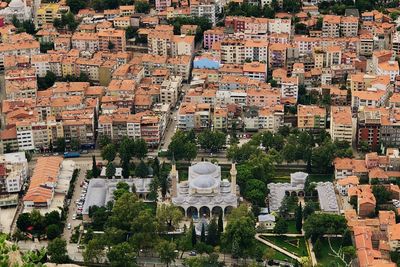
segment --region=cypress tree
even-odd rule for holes
[[[213,218],[210,223],[208,229],[208,233],[206,241],[207,244],[212,246],[216,246],[218,242],[218,227],[215,218]]]
[[[218,220],[218,232],[220,235],[223,231],[223,224],[222,211],[219,215]]]
[[[302,229],[302,216],[303,218],[302,211],[302,207],[300,202],[297,208],[295,213],[296,219],[296,228],[297,232],[299,232],[300,233]]]
[[[195,246],[197,242],[197,238],[195,228],[193,224],[193,222],[191,222],[191,239],[192,247],[194,247]]]
[[[205,226],[203,222],[201,230],[201,238],[200,239],[202,243],[203,241],[203,244],[206,240],[205,231]]]

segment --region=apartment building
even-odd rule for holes
[[[352,145],[353,137],[353,133],[352,114],[350,106],[331,106],[330,119],[331,124],[330,127],[330,133],[332,140],[345,141]]]
[[[351,106],[354,111],[356,111],[361,107],[379,107],[383,105],[386,99],[387,95],[385,91],[369,90],[365,90],[367,91],[359,91],[353,92],[351,100]]]
[[[297,124],[299,129],[302,130],[325,129],[326,127],[326,112],[325,108],[317,106],[309,105],[298,105],[297,110]]]
[[[266,81],[267,77],[267,64],[263,63],[256,62],[252,62],[250,63],[244,63],[243,66],[243,75],[252,79],[262,81]]]
[[[342,36],[347,37],[356,37],[358,34],[358,19],[357,17],[349,16],[342,16],[340,20],[340,32]]]
[[[178,111],[178,128],[185,131],[193,129],[197,130],[208,129],[211,125],[212,118],[211,117],[211,108],[210,104],[206,103],[198,104],[186,103],[182,103]]]
[[[19,55],[24,55],[30,57],[34,55],[36,55],[40,53],[40,45],[38,41],[29,39],[30,40],[26,40],[22,39],[20,40],[16,38],[15,42],[11,43],[1,43],[0,46],[0,71],[5,69],[4,68],[4,57],[6,56]]]
[[[190,2],[190,15],[196,17],[205,17],[209,19],[213,26],[215,26],[216,22],[216,17],[217,7],[214,1],[212,0],[195,0]]]
[[[166,8],[171,6],[171,0],[156,0],[155,3],[156,10],[159,12],[165,10]]]
[[[16,152],[14,153],[8,153],[0,155],[0,191],[10,193],[15,193],[19,192],[22,188],[22,186],[27,178],[28,174],[28,162],[24,152]]]
[[[170,104],[172,108],[173,107],[175,106],[178,99],[179,94],[181,90],[182,82],[182,77],[178,76],[172,76],[162,82],[160,90],[160,102],[164,104]]]
[[[61,19],[62,15],[68,12],[69,12],[69,6],[63,5],[59,3],[43,3],[37,11],[36,10],[36,15],[34,19],[35,26],[36,28],[40,28],[46,24],[52,24],[55,19]]]
[[[274,43],[269,45],[268,57],[269,55],[268,62],[269,68],[282,68],[286,66],[287,58],[287,45],[283,44]]]
[[[96,33],[75,32],[72,36],[71,41],[73,50],[74,49],[76,49],[80,51],[85,51],[94,52],[99,50],[99,37],[97,33]]]
[[[397,75],[399,75],[399,65],[397,61],[388,61],[384,62],[381,62],[377,65],[376,72],[377,75],[386,75],[390,76],[390,81],[393,82],[394,82]]]
[[[224,39],[225,36],[223,27],[215,27],[217,28],[210,29],[206,31],[204,31],[203,36],[203,47],[206,49],[210,49],[214,43],[218,42]]]
[[[363,141],[364,142],[367,143],[369,147],[372,151],[376,151],[379,147],[380,141],[381,122],[382,114],[386,114],[384,110],[380,108],[364,108],[364,110],[358,112],[357,123],[357,130],[356,135],[357,145],[359,148]]]
[[[260,62],[267,63],[268,59],[268,43],[267,41],[259,40],[246,40],[244,44],[244,48],[245,58],[246,61],[256,61]]]
[[[328,37],[339,38],[340,36],[340,31],[341,17],[336,15],[326,15],[323,17],[322,32],[322,37]]]
[[[125,31],[123,30],[110,29],[106,29],[98,32],[99,42],[99,50],[104,51],[121,52],[125,52],[126,48],[126,44]]]
[[[291,99],[293,99],[295,102],[296,104],[298,96],[298,91],[299,81],[298,77],[283,77],[281,80],[281,94],[282,98]]]
[[[195,40],[195,36],[187,35],[181,34],[183,35],[174,35],[172,39],[171,46],[171,54],[173,57],[185,55],[183,56],[192,56],[194,53]]]

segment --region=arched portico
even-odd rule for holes
[[[224,213],[225,217],[226,216],[230,214],[232,211],[234,207],[232,206],[227,206],[226,208],[225,206]]]
[[[187,217],[192,218],[192,217],[194,218],[198,218],[198,209],[195,207],[191,206],[187,208]]]
[[[206,206],[202,206],[200,209],[200,216],[210,217],[210,208]]]
[[[220,214],[223,215],[223,210],[220,206],[216,206],[212,208],[211,215],[214,216],[219,216]]]

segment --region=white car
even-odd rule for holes
[[[76,220],[76,214],[73,214],[72,217],[73,220]]]
[[[67,228],[69,231],[71,228],[71,223],[68,223]]]

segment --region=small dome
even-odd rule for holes
[[[15,9],[19,8],[23,8],[24,7],[24,3],[20,0],[12,0],[9,4],[8,6],[11,8],[15,8]]]
[[[212,178],[208,176],[202,176],[197,178],[192,181],[192,185],[197,188],[204,188],[202,189],[210,188],[214,186],[216,182],[215,179]]]
[[[201,175],[210,174],[214,173],[217,169],[217,166],[212,163],[208,162],[199,162],[191,167],[194,172]]]

